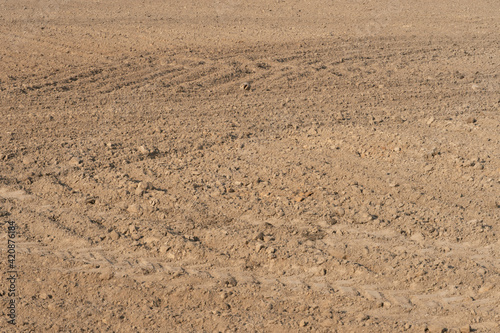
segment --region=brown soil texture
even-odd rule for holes
[[[0,332],[500,332],[500,2],[495,0],[387,0],[322,0],[110,1],[56,0],[44,2],[4,0],[0,5],[0,160]],[[8,222],[16,224],[16,325],[8,324]]]

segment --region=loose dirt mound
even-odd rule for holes
[[[5,222],[16,222],[17,325],[8,325],[7,223],[0,234],[2,330],[49,332],[235,332],[383,332],[500,331],[500,152],[499,3],[495,1],[334,1],[220,1],[179,3],[114,1],[97,2],[56,0],[44,7],[37,2],[7,0],[0,7],[0,217]]]

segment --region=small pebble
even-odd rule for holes
[[[465,325],[461,327],[460,328],[460,333],[468,333],[472,331],[470,325]]]
[[[276,251],[276,249],[272,247],[269,247],[266,252],[269,254],[275,253]]]
[[[240,89],[245,90],[249,90],[251,89],[251,85],[250,82],[245,82],[240,85]]]
[[[138,151],[142,154],[146,154],[144,155],[150,154],[151,151],[147,148],[144,146],[140,146],[138,149]]]
[[[105,270],[104,268],[100,275],[100,279],[104,281],[106,281],[112,279],[114,277],[114,273],[110,268],[106,268]]]
[[[74,157],[70,159],[69,164],[75,166],[77,166],[81,164],[82,163],[82,159],[78,157]]]
[[[476,123],[477,121],[477,119],[471,116],[472,117],[469,117],[466,119],[466,123],[471,124]]]
[[[304,197],[300,196],[296,196],[294,199],[294,201],[299,202],[303,201],[304,199]]]
[[[24,157],[22,162],[24,163],[22,164],[29,165],[35,162],[34,158],[33,158],[29,156],[25,157]]]
[[[155,244],[159,243],[160,239],[159,238],[154,236],[149,236],[151,237],[145,237],[143,240],[144,243],[151,246]]]
[[[424,168],[424,172],[429,172],[434,170],[434,169],[433,165],[428,164],[428,166],[427,164]]]
[[[495,287],[495,285],[490,283],[488,283],[484,285],[480,288],[479,287],[478,293],[481,294],[487,292],[491,290]]]
[[[136,204],[131,204],[133,205],[130,205],[127,209],[128,212],[133,213],[139,213],[140,209],[140,206]]]
[[[357,320],[360,321],[365,321],[371,318],[370,317],[370,316],[366,314],[360,314],[357,316]]]
[[[353,222],[361,224],[367,223],[373,220],[374,218],[375,217],[366,212],[361,212],[363,213],[360,213],[355,216],[355,221]]]
[[[333,213],[340,217],[344,216],[345,214],[345,210],[343,208],[339,207],[334,207],[333,209]]]
[[[397,116],[393,116],[393,118],[392,118],[395,122],[400,123],[404,123],[405,120],[399,115],[395,115]]]
[[[265,235],[263,239],[265,241],[263,242],[268,242],[276,240],[275,239],[275,237],[271,235]]]
[[[109,234],[109,238],[114,241],[118,240],[120,238],[120,234],[114,230],[112,230]]]
[[[86,204],[95,204],[96,200],[96,198],[90,197],[91,198],[87,198],[85,201]]]
[[[140,189],[145,190],[143,191],[149,190],[153,188],[152,184],[149,182],[143,182],[139,183],[139,184],[137,188]]]
[[[166,253],[172,248],[166,244],[164,244],[160,246],[159,251],[161,253]]]
[[[448,331],[446,330],[448,329],[441,327],[443,326],[437,325],[431,325],[427,327],[426,332],[431,333],[440,333]]]
[[[237,284],[237,280],[233,277],[229,277],[225,280],[224,284],[229,287],[235,287]]]
[[[141,239],[142,238],[142,234],[141,236],[140,234],[136,232],[137,233],[132,233],[131,236],[132,240],[137,241]]]
[[[264,234],[263,232],[259,232],[254,238],[255,240],[259,240],[263,241],[264,239]]]
[[[39,294],[39,298],[44,300],[48,298],[49,299],[53,298],[52,297],[52,295],[49,295],[43,292]]]

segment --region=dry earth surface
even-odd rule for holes
[[[496,0],[413,0],[327,0],[109,1],[57,0],[40,2],[5,0],[0,3],[0,194],[1,332],[50,332],[500,332],[500,2]],[[8,221],[16,223],[17,325],[8,325],[7,237]]]

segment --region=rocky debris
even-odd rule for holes
[[[27,5],[22,16],[10,0],[1,12],[6,34],[0,73],[0,211],[6,239],[10,222],[17,224],[16,258],[19,268],[19,330],[36,332],[96,330],[161,331],[174,326],[177,331],[268,331],[423,332],[425,323],[436,324],[436,330],[498,332],[498,254],[500,165],[498,159],[499,103],[495,88],[497,67],[491,57],[498,50],[492,15],[498,3],[474,2],[474,19],[465,19],[451,0],[428,4],[405,2],[405,10],[392,13],[390,23],[358,30],[369,15],[376,19],[385,7],[381,0],[370,1],[368,9],[359,2],[287,3],[257,0],[239,12],[227,2],[180,4],[164,7],[146,3],[119,2],[128,12],[116,22],[117,4],[109,1],[109,15],[93,15],[99,22],[97,29],[88,16],[99,6],[85,1],[72,30],[57,34],[72,18],[45,10],[44,30],[29,31],[33,8]],[[460,48],[446,27],[475,33],[460,34]],[[249,85],[239,90],[242,80],[258,80],[258,89]],[[164,45],[165,30],[169,32],[167,49]],[[21,15],[29,25],[19,24]],[[138,22],[147,29],[135,29]]]

